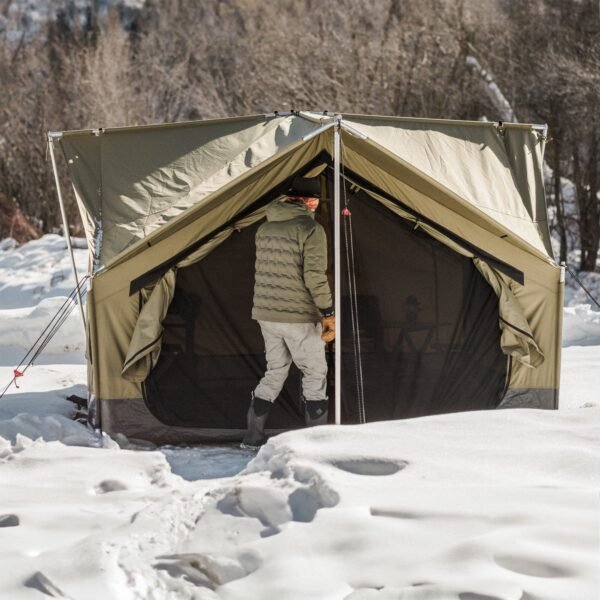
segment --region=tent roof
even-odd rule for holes
[[[324,129],[335,118],[329,113],[273,113],[268,115],[146,126],[62,132],[60,140],[82,214],[90,248],[94,248],[95,268],[105,265],[122,253],[220,189],[276,158],[307,142],[316,135],[332,135]],[[366,139],[366,144],[398,162],[399,167],[408,168],[424,181],[443,189],[465,209],[494,222],[523,241],[539,255],[551,257],[542,172],[544,141],[538,126],[468,121],[402,118],[344,114],[340,120]]]
[[[352,124],[373,142],[456,194],[547,255],[552,256],[544,191],[543,168],[544,136],[536,125],[503,124],[500,128],[497,123],[410,119],[353,115],[345,115],[345,121]]]

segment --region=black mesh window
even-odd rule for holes
[[[471,260],[451,250],[363,193],[351,196],[350,207],[351,217],[342,217],[342,315],[344,324],[341,343],[342,353],[342,386],[343,412],[346,422],[359,422],[361,413],[359,389],[363,389],[364,411],[367,421],[412,417],[465,410],[493,408],[501,401],[506,377],[506,359],[501,352],[497,297],[475,268]]]
[[[251,319],[255,254],[254,238],[258,224],[233,234],[202,261],[178,271],[175,295],[164,324],[163,345],[159,361],[145,385],[145,399],[150,410],[165,424],[206,428],[243,429],[246,425],[245,416],[249,405],[251,393],[265,369],[264,345],[258,324]],[[292,368],[285,388],[269,420],[269,426],[276,429],[299,427],[304,423],[300,405],[300,381],[298,372]]]
[[[358,390],[362,387],[367,421],[409,417],[464,410],[494,408],[500,402],[506,378],[506,361],[500,350],[497,298],[474,267],[471,260],[452,251],[361,192],[351,197],[354,266],[349,275],[347,257],[352,255],[342,235],[342,375],[343,423],[360,422]],[[255,254],[254,237],[258,224],[234,234],[205,259],[178,272],[175,296],[166,320],[160,360],[144,385],[146,402],[153,414],[166,424],[202,428],[243,429],[250,396],[265,368],[264,347],[259,327],[251,318]],[[299,373],[293,366],[288,381],[270,418],[268,427],[278,429],[302,427],[303,420],[300,402],[301,388]],[[332,251],[330,206],[323,202],[319,217],[329,232]],[[351,311],[350,282],[356,285],[356,311]],[[330,396],[333,400],[333,357],[330,353]]]

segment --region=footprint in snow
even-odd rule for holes
[[[14,527],[19,526],[20,520],[18,516],[14,514],[5,514],[0,516],[0,528],[5,527]]]
[[[554,578],[575,576],[570,571],[561,566],[533,560],[528,558],[506,555],[495,556],[495,562],[501,567],[519,574],[535,577],[544,578]]]
[[[71,600],[71,598],[67,595],[43,573],[38,571],[24,582],[25,587],[31,588],[39,591],[48,596],[58,598],[62,600]]]
[[[254,484],[244,484],[233,487],[219,499],[216,506],[222,513],[238,517],[257,518],[266,528],[262,533],[263,537],[267,537],[280,531],[280,526],[291,521],[308,523],[314,519],[318,511],[323,508],[330,508],[339,504],[339,496],[337,492],[329,487],[316,473],[310,470],[304,469],[300,478],[303,482],[308,478],[307,483],[299,483],[298,478],[294,479],[294,490],[290,486],[276,487],[263,486]]]
[[[155,569],[167,572],[171,577],[178,578],[183,577],[198,587],[206,587],[213,590],[219,586],[245,577],[255,571],[258,567],[260,562],[257,556],[250,552],[235,558],[211,554],[192,553],[175,555],[167,555],[156,557],[161,561],[154,564]]]
[[[101,494],[118,491],[122,491],[127,489],[127,486],[123,483],[117,480],[104,480],[97,485],[94,489],[95,494]]]
[[[399,462],[371,459],[351,459],[349,460],[343,460],[333,461],[331,464],[336,467],[351,474],[370,476],[385,476],[394,474],[403,469],[408,465],[408,461],[397,461]]]

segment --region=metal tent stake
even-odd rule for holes
[[[335,324],[335,424],[341,424],[341,271],[340,248],[340,213],[341,209],[340,202],[340,120],[338,116],[337,122],[334,128],[334,270],[335,304],[334,308],[336,317]]]
[[[58,132],[48,132],[48,142],[54,175],[57,192],[60,208],[65,236],[71,260],[72,268],[76,284],[77,292],[77,297],[80,311],[84,334],[84,339],[87,339],[87,330],[80,284],[77,272],[67,219],[66,213],[62,196],[60,184],[55,157],[54,148],[54,139],[59,139],[63,135]]]

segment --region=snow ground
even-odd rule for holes
[[[561,411],[510,410],[466,413],[360,426],[326,427],[288,433],[272,439],[257,456],[233,447],[133,447],[124,440],[111,440],[71,419],[75,406],[64,399],[70,394],[85,395],[83,339],[78,313],[74,311],[55,341],[0,402],[0,598],[14,600],[52,597],[77,599],[199,599],[494,600],[592,600],[600,598],[600,504],[600,316],[569,290],[565,315],[561,402]],[[12,376],[12,369],[73,287],[64,240],[55,235],[19,247],[0,241],[0,392]],[[85,272],[86,250],[77,250],[78,267]],[[592,276],[585,282],[600,292],[600,282]]]

